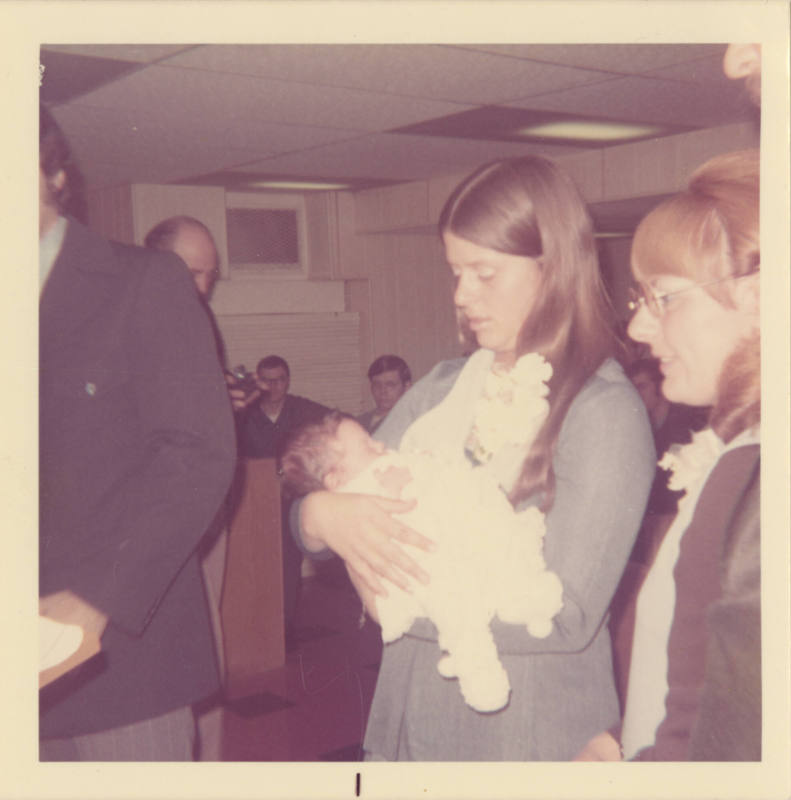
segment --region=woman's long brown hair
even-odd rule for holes
[[[580,194],[571,179],[550,160],[532,156],[495,162],[481,167],[458,186],[444,206],[439,223],[440,235],[447,231],[474,244],[507,254],[525,256],[538,260],[542,277],[541,292],[521,330],[517,347],[517,356],[532,352],[540,353],[552,364],[553,374],[549,384],[550,411],[522,466],[521,474],[509,496],[513,505],[538,492],[542,492],[541,510],[549,510],[554,500],[555,481],[551,463],[559,431],[571,403],[583,385],[615,347],[610,307],[601,278],[591,220]],[[462,336],[476,344],[470,332],[462,327]]]

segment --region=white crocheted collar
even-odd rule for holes
[[[493,352],[482,348],[470,356],[447,396],[436,406],[415,421],[405,433],[400,448],[404,452],[424,450],[450,459],[462,459],[468,451],[478,463],[485,466],[507,491],[512,486],[531,443],[549,411],[547,382],[552,374],[552,368],[540,355],[532,353],[520,357],[510,370],[495,365]]]
[[[552,375],[552,367],[540,354],[530,353],[520,357],[509,370],[494,364],[486,376],[482,392],[475,406],[473,422],[465,447],[475,462],[484,464],[505,447],[511,445],[521,447],[524,453],[528,450],[548,414],[549,408],[547,383]]]
[[[672,473],[667,485],[673,490],[690,490],[702,482],[708,475],[714,465],[724,453],[742,446],[760,443],[760,431],[757,427],[743,431],[726,445],[711,428],[707,428],[694,433],[691,442],[683,445],[672,445],[658,463],[661,468],[668,470]]]

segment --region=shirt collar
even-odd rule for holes
[[[39,247],[40,291],[42,291],[62,246],[67,226],[67,221],[65,217],[59,216],[57,220],[43,236],[39,239]]]

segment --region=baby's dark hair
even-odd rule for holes
[[[337,464],[341,457],[334,449],[329,446],[337,434],[339,425],[345,419],[354,418],[337,410],[332,410],[319,421],[304,424],[292,431],[285,442],[280,461],[280,474],[286,490],[294,496],[301,496],[325,488],[324,480],[332,468]]]

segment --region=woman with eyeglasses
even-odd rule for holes
[[[638,596],[626,706],[620,733],[621,754],[614,730],[595,736],[578,756],[578,760],[705,761],[749,761],[761,759],[760,557],[759,476],[760,469],[759,152],[743,151],[714,158],[695,171],[686,190],[658,206],[637,226],[632,249],[632,270],[640,289],[628,331],[631,338],[649,345],[664,374],[662,390],[668,400],[710,408],[708,426],[664,462],[672,471],[671,488],[685,489],[676,518],[664,538]]]
[[[537,506],[545,515],[544,554],[548,568],[560,576],[564,604],[544,639],[531,635],[525,626],[494,619],[491,627],[497,650],[511,683],[506,707],[483,714],[465,704],[457,682],[437,672],[443,649],[433,623],[419,618],[407,634],[385,646],[364,743],[370,760],[463,761],[570,761],[592,735],[620,718],[606,613],[638,531],[655,468],[651,429],[640,397],[613,357],[614,339],[598,266],[591,219],[572,180],[552,162],[534,156],[486,164],[457,186],[440,215],[439,231],[455,282],[453,300],[469,358],[442,362],[404,394],[374,435],[394,449],[407,443],[491,470],[517,511]],[[401,542],[419,542],[398,520],[398,502],[319,492],[307,496],[301,507],[302,543],[314,552],[328,546],[342,556],[369,611],[375,613],[374,595],[389,580],[401,586],[413,560]],[[481,539],[493,538],[483,525]]]

